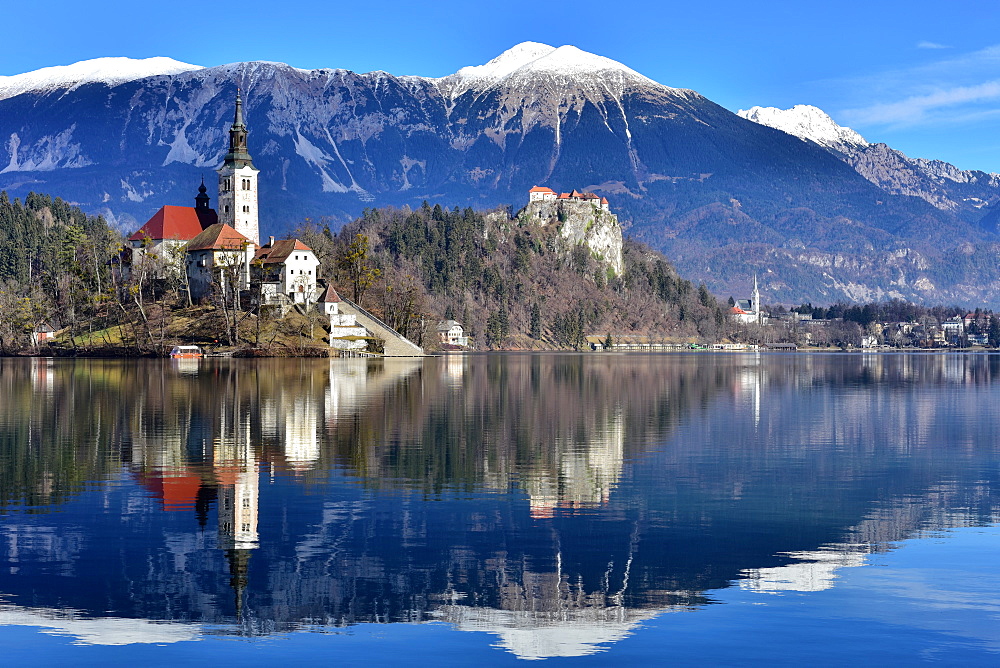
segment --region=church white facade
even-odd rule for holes
[[[746,324],[756,323],[761,324],[766,321],[766,316],[761,312],[760,293],[758,287],[757,277],[755,274],[753,291],[749,300],[743,299],[736,301],[730,312],[733,318],[738,322]]]

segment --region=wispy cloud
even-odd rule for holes
[[[840,116],[854,127],[888,126],[893,128],[952,124],[992,115],[995,110],[1000,109],[1000,45],[995,45],[977,51],[953,55],[909,68],[887,71],[864,77],[832,82],[844,90],[845,97],[864,97],[864,103],[859,99],[850,108],[841,110]],[[920,46],[932,49],[938,46]]]
[[[929,120],[929,114],[942,109],[966,104],[1000,100],[1000,79],[973,86],[963,86],[939,90],[928,94],[916,95],[895,102],[875,104],[864,108],[845,110],[844,114],[850,117],[850,122],[858,125],[877,124],[912,125]]]
[[[927,41],[921,41],[917,43],[916,48],[921,49],[948,49],[953,47],[943,44]]]

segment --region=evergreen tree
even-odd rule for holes
[[[530,316],[529,335],[534,339],[540,339],[542,331],[541,322],[541,310],[538,302],[534,302],[532,306]]]

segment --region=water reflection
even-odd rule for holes
[[[576,656],[597,651],[663,611],[698,609],[734,582],[753,592],[817,591],[834,587],[839,574],[915,531],[1000,522],[996,497],[999,358],[985,355],[731,356],[526,355],[522,356],[457,356],[426,360],[184,360],[195,366],[168,361],[0,360],[0,505],[0,624],[38,624],[95,643],[115,643],[120,620],[170,621],[178,640],[203,624],[245,635],[359,623],[438,620],[498,635],[501,645],[521,657]]]

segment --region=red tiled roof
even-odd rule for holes
[[[191,240],[187,246],[187,251],[206,250],[236,250],[253,244],[250,240],[225,223],[216,223],[203,231]]]
[[[601,197],[601,203],[603,204],[607,204],[609,203],[607,198],[605,197]]]
[[[158,210],[144,225],[129,238],[130,241],[155,240],[173,239],[187,241],[197,237],[203,230],[218,222],[216,213],[212,208],[201,212],[192,207],[165,205]]]
[[[529,193],[537,193],[535,192],[544,193],[554,193],[554,191],[547,187],[535,186],[529,190]]]
[[[328,285],[321,295],[318,301],[321,303],[338,303],[342,301],[341,299],[332,285]]]
[[[730,312],[734,314],[747,314],[747,312],[737,306],[733,306]]]
[[[254,258],[265,263],[279,263],[284,262],[293,251],[309,251],[313,250],[298,239],[287,239],[274,242],[273,247],[270,243],[258,249]]]
[[[558,199],[568,199],[570,196],[570,194],[568,193],[561,193],[558,195]]]

